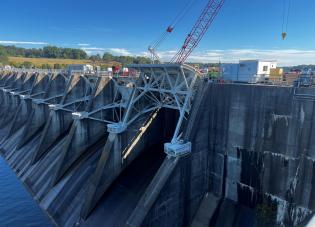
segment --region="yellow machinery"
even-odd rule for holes
[[[269,80],[274,80],[274,81],[278,80],[276,81],[282,80],[283,74],[283,69],[281,68],[278,68],[274,69],[270,69],[270,73]]]

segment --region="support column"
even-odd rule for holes
[[[62,177],[71,166],[83,155],[87,152],[89,147],[90,147],[94,144],[106,134],[106,124],[100,122],[94,121],[87,119],[76,119],[72,125],[70,132],[67,137],[67,141],[62,150],[59,161],[57,166],[55,175],[53,178],[53,183],[56,184]]]
[[[115,173],[118,168],[115,166],[122,163],[114,163],[115,158],[113,153],[121,152],[119,151],[111,151],[117,139],[118,135],[114,133],[110,133],[99,161],[95,172],[91,179],[90,185],[81,212],[81,218],[86,219],[99,200],[99,199],[103,194],[104,188],[108,188],[113,180],[116,178],[116,173]],[[103,176],[105,171],[105,179]],[[104,181],[101,180],[104,179]],[[106,172],[105,170],[106,167]]]
[[[73,122],[71,114],[61,110],[55,109],[55,106],[50,106],[51,109],[50,114],[45,126],[44,131],[41,137],[40,142],[36,150],[32,159],[32,164],[36,163],[43,155],[49,148],[52,145],[56,142],[56,140],[68,130],[72,122]]]
[[[15,113],[13,120],[11,124],[9,132],[6,138],[8,138],[14,134],[17,130],[24,126],[25,123],[27,122],[29,115],[32,111],[32,107],[31,100],[27,98],[26,99],[23,98],[22,100],[21,98],[21,102]]]

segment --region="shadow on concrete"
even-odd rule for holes
[[[153,178],[161,165],[165,157],[165,153],[163,151],[163,144],[158,144],[147,149],[123,172],[104,195],[99,203],[86,222],[82,223],[82,226],[98,226],[99,222],[104,226],[124,226],[131,213],[132,213],[138,202]]]

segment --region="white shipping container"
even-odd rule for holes
[[[222,74],[222,76],[224,80],[250,83],[256,83],[262,81],[263,81],[268,78],[269,78],[271,69],[275,69],[277,66],[277,62],[275,61],[271,61],[249,60],[243,60],[236,64],[222,64],[221,68]]]

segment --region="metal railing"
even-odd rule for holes
[[[257,84],[262,84],[278,86],[293,86],[295,78],[291,79],[287,79],[283,77],[274,78],[273,76],[271,79],[269,74],[259,74],[251,76],[248,76],[248,74],[229,74],[227,75],[223,75],[222,77],[218,77],[226,83],[238,83]]]

